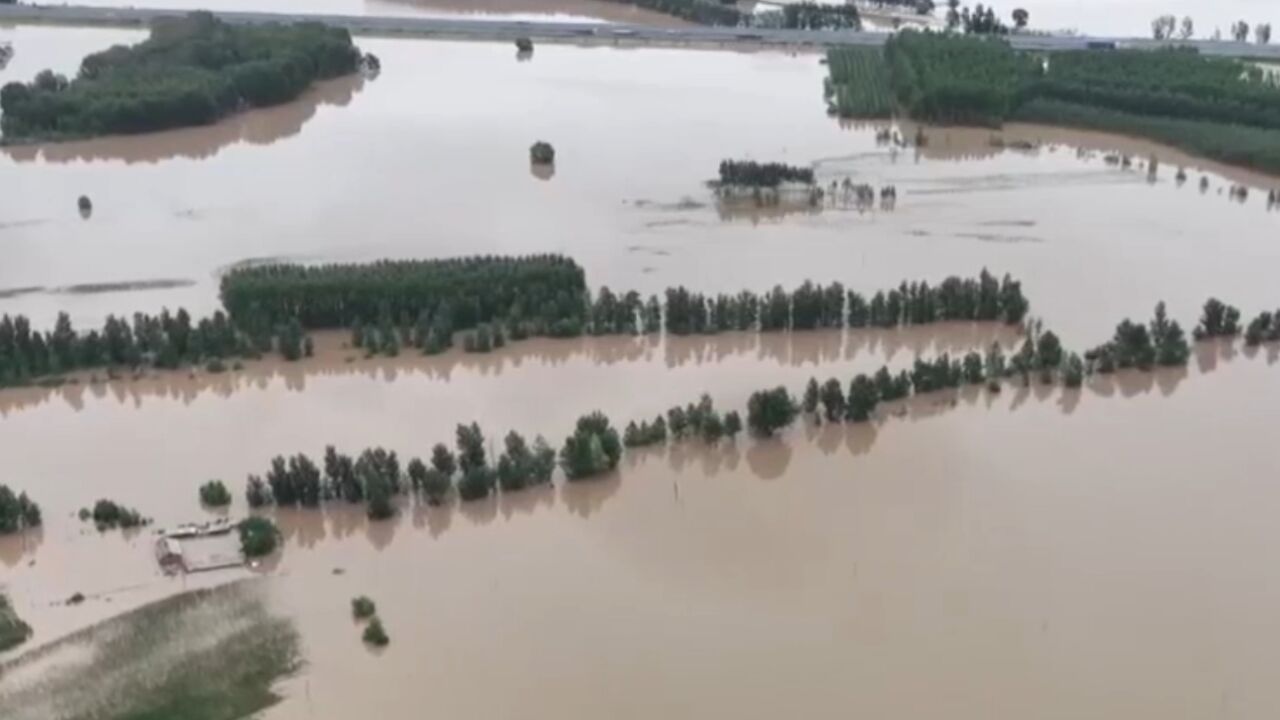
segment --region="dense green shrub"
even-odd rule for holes
[[[354,618],[358,620],[364,620],[373,617],[376,613],[376,605],[373,600],[366,596],[360,596],[352,599],[352,613]]]
[[[134,46],[117,46],[84,58],[78,76],[69,82],[48,72],[29,84],[10,83],[0,90],[1,125],[6,139],[52,139],[143,132],[210,123],[245,106],[273,105],[296,98],[314,81],[355,72],[361,59],[346,30],[316,24],[231,26],[204,12],[195,12],[183,18],[156,21],[148,40]]]
[[[932,122],[985,125],[999,125],[1019,104],[1031,83],[1040,75],[1040,68],[1032,58],[1014,52],[1006,42],[995,38],[924,32],[905,30],[890,38],[884,50],[889,67],[896,101],[911,117]]]
[[[230,504],[231,500],[231,495],[224,483],[220,480],[212,480],[200,486],[199,495],[201,503],[207,506],[214,507],[224,507]]]
[[[268,555],[275,551],[279,543],[280,533],[274,522],[267,518],[254,516],[241,521],[237,526],[242,552],[246,558],[255,558]]]
[[[118,527],[129,529],[149,524],[149,520],[145,518],[136,510],[106,499],[100,499],[95,504],[89,515],[99,530],[104,530]]]
[[[25,492],[15,493],[6,485],[0,483],[0,535],[10,534],[28,528],[41,526],[42,522],[42,514],[38,504],[30,500]]]
[[[383,647],[389,644],[389,638],[379,617],[373,617],[366,626],[361,637],[366,644],[378,647]]]
[[[792,424],[798,413],[798,407],[786,388],[780,386],[774,389],[755,392],[749,397],[747,426],[757,435],[767,437]]]
[[[569,480],[577,480],[592,477],[613,470],[619,462],[623,448],[622,442],[616,430],[612,427],[608,418],[601,413],[597,412],[579,418],[574,433],[567,438],[560,452],[560,464]]]

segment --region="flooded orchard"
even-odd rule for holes
[[[244,476],[265,471],[273,455],[384,445],[408,461],[474,419],[495,446],[511,428],[559,444],[577,416],[599,408],[621,426],[709,393],[720,408],[742,410],[752,390],[907,365],[915,358],[1017,343],[1014,329],[967,323],[901,330],[525,341],[487,355],[364,359],[341,332],[318,335],[316,357],[297,363],[263,361],[220,375],[178,373],[0,392],[0,446],[9,485],[29,491],[45,508],[43,529],[0,539],[0,581],[35,632],[34,648],[184,591],[257,575],[266,603],[296,628],[303,666],[275,688],[285,698],[266,718],[420,717],[425,709],[463,717],[771,717],[797,709],[816,717],[1270,717],[1280,711],[1280,693],[1266,675],[1280,647],[1269,621],[1280,594],[1280,572],[1257,559],[1276,543],[1277,471],[1267,426],[1278,392],[1275,351],[1200,345],[1189,369],[1092,379],[1081,392],[1045,386],[933,394],[886,406],[870,425],[801,423],[778,438],[628,453],[615,475],[439,508],[405,503],[392,521],[370,524],[359,506],[274,513],[285,534],[284,552],[259,568],[166,579],[155,566],[152,530],[98,533],[75,513],[104,496],[137,508],[163,526],[204,517],[196,489],[221,477],[237,496],[228,516],[242,518]],[[83,325],[110,314],[184,306],[199,315],[216,308],[218,273],[242,263],[561,252],[583,264],[590,284],[655,293],[676,283],[711,292],[837,280],[864,291],[987,268],[1021,278],[1034,314],[1076,348],[1104,341],[1121,317],[1146,318],[1158,299],[1187,327],[1210,294],[1253,312],[1280,304],[1265,268],[1280,260],[1280,214],[1265,207],[1266,190],[1280,183],[1134,140],[1020,125],[999,132],[926,128],[930,144],[918,152],[882,141],[917,129],[842,123],[825,115],[818,55],[540,46],[528,62],[504,45],[360,39],[383,63],[379,77],[322,83],[297,102],[211,126],[145,136],[1,149],[0,312],[29,314],[42,327],[64,309]],[[820,180],[897,187],[893,210],[828,199],[811,208],[725,207],[705,184],[725,157],[813,165]],[[0,79],[28,78],[43,66],[70,73],[85,52],[139,38],[135,32],[0,29],[18,52]],[[0,717],[27,705],[33,682],[72,683],[82,658],[74,643],[0,669]],[[365,650],[348,604],[359,593],[375,598],[392,641],[384,651]],[[555,173],[533,173],[528,148],[537,139],[555,144]],[[1252,188],[1245,202],[1229,199],[1233,184]],[[77,213],[78,195],[93,198],[92,216]]]

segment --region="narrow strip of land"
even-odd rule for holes
[[[244,11],[216,11],[212,14],[227,23],[242,24],[317,22],[349,30],[352,34],[479,40],[507,40],[524,37],[542,41],[592,43],[619,42],[648,45],[737,45],[747,48],[757,46],[882,46],[890,34],[881,32],[714,27],[661,28],[636,25],[601,25],[555,21],[541,22],[321,14]],[[1007,37],[1015,49],[1053,52],[1094,48],[1124,47],[1146,49],[1175,45],[1193,48],[1203,54],[1280,61],[1280,46],[1221,41],[1186,41],[1168,42],[1137,38],[1045,36],[1025,34]],[[187,15],[189,10],[158,8],[122,8],[0,4],[0,24],[51,24],[75,26],[146,26],[157,19]]]

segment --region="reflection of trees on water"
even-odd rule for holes
[[[267,145],[298,134],[322,105],[347,106],[363,86],[366,78],[358,74],[318,83],[295,101],[274,107],[257,109],[235,114],[212,125],[136,135],[109,137],[85,141],[4,147],[3,152],[16,162],[42,161],[52,163],[107,161],[122,161],[126,163],[153,163],[176,158],[201,159],[212,157],[224,148],[242,142],[252,145]]]
[[[36,527],[27,530],[7,535],[0,536],[0,563],[7,567],[12,568],[29,555],[33,556],[44,540],[44,527]]]
[[[154,372],[140,379],[69,383],[56,388],[29,387],[0,390],[0,418],[59,398],[79,412],[89,400],[110,400],[140,408],[147,398],[180,401],[188,405],[206,393],[225,398],[242,391],[264,391],[280,380],[288,391],[304,392],[308,378],[361,376],[392,383],[404,376],[422,376],[432,381],[450,382],[459,371],[490,378],[531,363],[553,367],[584,360],[598,366],[663,362],[667,368],[708,365],[736,358],[770,362],[778,366],[795,367],[845,361],[865,355],[879,355],[888,363],[899,357],[983,349],[996,341],[1009,348],[1021,339],[1018,329],[999,323],[937,323],[933,325],[887,329],[820,330],[780,332],[736,332],[691,336],[586,337],[570,339],[537,339],[514,343],[488,354],[470,354],[455,350],[437,357],[406,353],[394,358],[376,357],[366,359],[359,350],[322,346],[318,357],[293,363],[271,360],[248,363],[243,370],[214,374],[203,372]]]

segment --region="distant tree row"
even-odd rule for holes
[[[1007,275],[1000,281],[984,270],[977,279],[962,279],[953,275],[934,287],[926,281],[903,283],[897,288],[878,292],[869,298],[836,283],[823,287],[807,281],[790,294],[779,286],[762,296],[747,291],[734,295],[721,294],[713,298],[690,292],[681,286],[666,291],[666,330],[675,335],[758,329],[764,331],[851,327],[872,327],[889,328],[905,325],[920,325],[943,321],[999,321],[1011,324],[1021,323],[1030,308],[1020,284]],[[656,307],[656,300],[651,300],[645,308]]]
[[[809,185],[814,184],[814,172],[812,168],[802,168],[774,162],[738,161],[725,159],[721,161],[719,168],[719,182],[721,186],[760,188],[774,188],[784,183],[798,183]]]
[[[824,4],[808,1],[785,4],[782,9],[784,28],[804,30],[861,30],[862,24],[857,7],[851,4],[845,5]]]
[[[25,492],[14,493],[7,485],[0,484],[0,535],[10,534],[26,529],[40,526],[42,522],[42,515],[38,504],[31,500]]]
[[[711,396],[703,394],[697,403],[690,403],[683,407],[675,406],[669,409],[665,416],[658,415],[651,424],[645,420],[638,425],[634,422],[629,423],[624,433],[623,443],[628,448],[644,447],[662,444],[670,438],[678,441],[689,437],[698,438],[708,443],[714,443],[726,437],[732,440],[743,430],[743,420],[736,410],[722,415],[714,408]]]
[[[381,326],[426,328],[442,343],[456,331],[474,328],[481,323],[501,321],[509,327],[526,326],[531,335],[565,335],[565,325],[574,324],[580,329],[585,322],[582,298],[586,290],[584,272],[573,260],[556,254],[524,257],[481,256],[451,259],[386,261],[372,263],[308,266],[285,263],[236,269],[223,276],[221,287],[222,302],[233,319],[260,314],[279,322],[296,318],[306,328],[344,328],[359,323],[377,323]]]
[[[316,507],[325,501],[342,500],[352,503],[367,503],[369,517],[381,520],[394,514],[394,497],[411,490],[430,504],[440,504],[454,489],[464,501],[487,497],[496,488],[512,491],[550,481],[556,462],[556,454],[540,436],[530,445],[519,433],[511,432],[504,439],[504,451],[496,459],[496,466],[490,463],[482,430],[475,423],[456,427],[456,452],[443,444],[434,445],[428,464],[417,458],[410,459],[403,469],[396,453],[382,448],[368,448],[355,457],[338,452],[333,446],[326,447],[322,468],[304,454],[273,459],[265,478],[249,475],[245,498],[252,508],[268,505]]]
[[[25,384],[39,378],[81,369],[154,367],[165,369],[215,361],[235,357],[253,358],[276,349],[288,360],[311,354],[312,344],[295,320],[274,325],[253,314],[246,315],[243,323],[233,324],[222,311],[194,323],[186,309],[179,309],[175,315],[166,310],[155,316],[138,313],[130,320],[108,316],[101,329],[82,333],[75,331],[67,313],[60,313],[52,331],[34,331],[28,319],[22,315],[0,317],[0,387]]]
[[[711,0],[610,0],[610,1],[639,7],[673,16],[698,24],[714,26],[737,26],[750,23],[750,15],[741,11],[736,6]]]
[[[183,18],[157,20],[147,41],[132,46],[120,45],[84,58],[78,76],[71,81],[46,69],[30,83],[11,82],[0,89],[1,127],[7,139],[51,139],[148,132],[169,128],[207,124],[242,108],[279,104],[296,98],[315,81],[356,72],[361,58],[347,31],[317,23],[289,25],[227,25],[206,12],[195,12]]]

